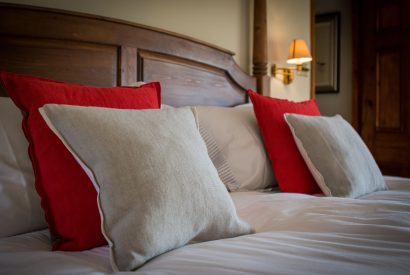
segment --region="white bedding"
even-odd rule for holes
[[[410,180],[389,179],[390,190],[373,193],[360,199],[328,198],[297,194],[250,192],[231,193],[239,215],[256,229],[256,234],[229,239],[189,245],[162,255],[149,262],[135,273],[140,274],[319,274],[410,274]],[[0,239],[0,274],[102,274],[111,273],[107,246],[81,252],[49,252],[51,248],[47,231],[43,230],[23,235]]]

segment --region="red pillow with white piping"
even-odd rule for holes
[[[293,113],[306,115],[319,116],[320,114],[315,100],[310,100],[302,102],[294,102],[286,100],[262,96],[249,89],[248,94],[253,104],[255,113],[268,154],[272,163],[273,170],[281,192],[287,192],[311,194],[321,193],[320,189],[313,177],[298,149],[291,132],[284,118],[284,113]]]

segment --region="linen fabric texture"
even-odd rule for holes
[[[332,117],[315,117],[292,114],[285,114],[285,118],[292,132],[297,145],[312,174],[326,196],[331,196],[355,198],[377,191],[386,189],[386,185],[379,168],[370,152],[360,137],[347,121],[346,121],[339,115]]]
[[[191,241],[205,241],[231,237],[251,233],[250,226],[239,219],[232,201],[208,155],[206,147],[198,131],[194,116],[189,108],[157,110],[119,110],[102,108],[59,105],[46,105],[41,112],[50,125],[80,162],[88,169],[99,191],[98,200],[102,218],[103,231],[110,245],[113,268],[120,271],[134,270],[153,257],[186,244]]]
[[[270,187],[276,184],[270,161],[263,143],[252,105],[235,108],[204,106],[192,107],[196,110],[200,133],[206,144],[210,158],[215,166],[222,181],[230,191],[237,191],[258,190]]]
[[[30,159],[28,153],[28,143],[24,135],[21,125],[23,117],[20,111],[8,97],[0,97],[0,215],[2,223],[0,227],[0,238],[29,232],[47,227],[43,211],[40,204],[40,199],[35,190],[34,183],[34,175]]]
[[[24,113],[23,130],[29,142],[29,152],[35,176],[35,187],[41,198],[41,202],[52,238],[54,250],[67,250],[74,251],[88,249],[106,244],[104,237],[101,232],[101,224],[96,201],[97,194],[89,179],[83,170],[61,142],[48,127],[39,113],[38,109],[48,103],[53,103],[89,106],[98,106],[123,109],[150,108],[160,108],[160,88],[159,83],[150,83],[137,88],[133,87],[110,87],[104,88],[64,83],[30,76],[20,75],[2,71],[0,75],[1,82],[9,96]]]
[[[294,102],[286,100],[262,96],[249,89],[248,93],[254,106],[254,110],[267,151],[272,164],[273,170],[280,189],[283,192],[312,194],[321,193],[320,189],[308,168],[296,145],[291,132],[287,124],[284,119],[284,113],[292,113],[316,116],[321,115],[314,100],[310,100],[302,102]]]

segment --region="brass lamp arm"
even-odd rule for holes
[[[273,64],[271,69],[271,73],[273,77],[276,77],[276,75],[283,75],[283,81],[285,85],[289,84],[293,81],[294,77],[294,73],[293,71],[297,68],[291,68],[277,67],[276,64]]]

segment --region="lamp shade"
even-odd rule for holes
[[[300,65],[300,64],[312,61],[312,57],[306,43],[303,39],[294,39],[291,43],[289,47],[287,63]]]

